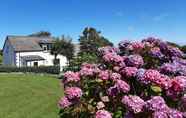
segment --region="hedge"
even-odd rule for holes
[[[46,66],[32,67],[22,67],[8,66],[0,66],[0,73],[3,72],[8,72],[6,73],[15,72],[22,72],[26,73],[27,72],[40,73],[44,73],[55,74],[59,74],[60,72],[60,67],[58,66]]]
[[[63,72],[70,71],[75,71],[75,72],[80,70],[80,67],[78,66],[67,66],[63,68]]]

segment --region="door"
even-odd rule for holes
[[[34,62],[33,66],[34,64],[34,67],[38,67],[38,62]]]

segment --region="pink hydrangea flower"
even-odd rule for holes
[[[80,77],[78,72],[76,72],[68,71],[64,73],[64,78],[63,82],[65,83],[72,82],[76,82],[80,81]]]
[[[118,73],[112,73],[110,77],[111,79],[111,80],[115,81],[119,79],[121,79],[121,75]]]
[[[151,56],[158,58],[160,58],[160,59],[164,56],[160,50],[160,48],[158,47],[153,47],[155,48],[151,48],[150,53]]]
[[[169,109],[164,100],[161,96],[153,96],[151,99],[146,101],[145,108],[149,111],[153,111],[154,112],[159,111],[163,111],[161,112],[166,111]]]
[[[107,70],[103,70],[105,71],[100,71],[100,72],[98,76],[101,80],[108,80],[109,78],[109,71]]]
[[[153,118],[185,118],[183,117],[183,113],[181,113],[181,112],[174,109],[169,108],[165,111],[155,111],[152,115]]]
[[[94,118],[112,118],[112,114],[109,112],[105,110],[98,110],[96,113],[96,117]]]
[[[142,40],[142,42],[147,42],[154,46],[157,45],[159,45],[161,41],[160,39],[153,37],[147,37],[147,38]]]
[[[180,94],[186,90],[186,77],[184,76],[178,76],[170,80],[169,86],[171,86],[167,89],[166,93],[168,97],[169,96],[174,100],[176,100],[179,94]]]
[[[177,71],[178,69],[176,68],[181,68],[177,66],[179,65],[176,63],[164,63],[160,68],[161,73],[169,74],[173,74],[177,73]]]
[[[155,84],[157,80],[158,81],[161,77],[161,75],[157,70],[149,69],[147,70],[146,70],[144,74],[142,80],[141,78],[142,83],[149,84],[147,83],[155,82]]]
[[[146,47],[150,48],[154,47],[154,45],[148,42],[143,42],[145,48]]]
[[[72,106],[72,102],[69,101],[67,97],[63,97],[59,100],[58,104],[60,108],[66,108],[70,106],[71,104]]]
[[[170,80],[168,76],[161,74],[156,70],[150,69],[148,70],[146,70],[144,74],[139,78],[139,81],[142,83],[147,84],[152,83],[150,84],[155,84],[164,89],[168,89],[170,85],[169,82],[170,84],[169,80]]]
[[[135,67],[125,67],[121,72],[123,75],[129,78],[131,77],[135,77],[138,69]]]
[[[97,50],[103,55],[107,54],[108,53],[115,53],[119,52],[118,48],[113,47],[109,46],[105,46],[107,47],[102,47]]]
[[[65,93],[67,97],[67,98],[71,99],[80,98],[83,94],[81,89],[77,87],[69,87],[65,89]]]
[[[137,67],[137,68],[142,66],[144,63],[142,56],[135,54],[137,55],[131,55],[127,57],[129,58],[125,59],[125,62],[127,66]]]
[[[98,72],[99,72],[99,70],[95,64],[90,64],[84,63],[83,65],[82,63],[81,70],[79,72],[81,76],[92,76]]]
[[[170,85],[169,84],[170,78],[168,76],[161,74],[159,79],[155,79],[157,80],[152,82],[156,83],[155,84],[162,88],[166,90],[167,89],[168,89]]]
[[[171,80],[171,86],[173,90],[179,92],[180,91],[184,91],[186,88],[186,77],[184,76],[178,76],[174,78]]]
[[[179,58],[183,57],[183,53],[179,48],[170,46],[168,48],[169,55],[172,57],[181,57]]]
[[[158,111],[157,111],[152,114],[152,118],[169,118],[166,112]]]
[[[125,82],[126,81],[121,80],[117,80],[115,86],[117,87],[118,91],[125,93],[128,93],[130,90],[130,85]]]
[[[167,115],[168,113],[168,117],[171,118],[183,118],[183,113],[177,110],[173,109],[169,109]]]
[[[144,100],[142,99],[138,96],[128,95],[130,96],[125,96],[122,98],[122,102],[126,107],[127,109],[128,107],[128,111],[129,110],[134,113],[135,113],[135,114],[143,111],[143,108],[145,104]]]
[[[103,55],[103,60],[106,62],[112,62],[110,61],[114,60],[114,55],[115,55],[117,54],[109,53],[105,53],[107,54]]]
[[[123,62],[123,57],[119,55],[118,55],[115,53],[105,53],[107,54],[103,55],[103,60],[106,62],[113,63],[117,64],[118,62],[118,64],[122,62]]]
[[[138,41],[131,43],[131,47],[134,52],[139,52],[144,48],[144,44],[141,42],[136,42]]]

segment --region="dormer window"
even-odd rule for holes
[[[51,44],[48,44],[47,47],[48,50],[51,50]]]

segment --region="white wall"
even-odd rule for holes
[[[9,40],[6,40],[3,51],[3,64],[9,66],[15,66],[15,59],[16,61],[15,57],[16,59],[15,54],[15,53],[13,48],[10,44]]]
[[[16,55],[16,66],[21,67],[19,66],[23,66],[22,63],[22,61],[20,59],[21,56],[36,55],[43,57],[45,60],[43,61],[39,61],[38,64],[39,65],[52,66],[53,64],[54,56],[49,53],[51,52],[47,52],[40,51],[36,52],[17,52]],[[67,65],[67,58],[65,56],[59,55],[58,54],[57,58],[60,59],[60,68],[63,69],[61,68]],[[32,63],[31,65],[33,65]]]

